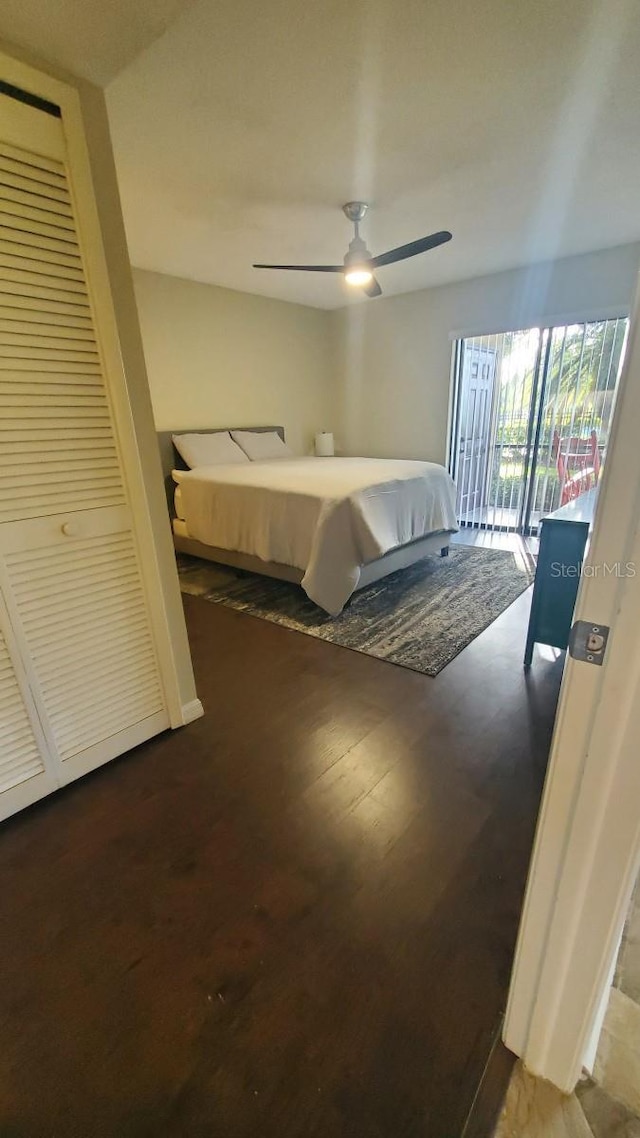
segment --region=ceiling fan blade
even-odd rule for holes
[[[409,243],[372,258],[371,264],[376,268],[407,259],[435,248],[447,242],[452,239],[452,234],[447,231],[439,231],[428,236]]]
[[[252,267],[260,269],[271,269],[297,271],[306,271],[338,273],[344,272],[344,265],[296,265],[262,264],[254,264]]]
[[[367,285],[363,286],[363,290],[369,298],[377,297],[382,294],[382,290],[378,282],[374,276],[371,281]]]

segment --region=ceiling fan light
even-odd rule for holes
[[[354,266],[345,270],[345,281],[349,284],[356,287],[361,287],[370,283],[373,278],[373,273],[367,268],[363,266]]]

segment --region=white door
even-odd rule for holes
[[[463,368],[460,383],[460,410],[455,479],[458,487],[457,514],[460,521],[483,522],[482,508],[485,504],[486,488],[486,476],[489,458],[493,396],[496,368],[496,350],[471,342],[463,346]]]
[[[30,694],[24,706],[36,741],[40,731],[47,743],[38,745],[45,771],[23,765],[21,799],[41,796],[40,779],[62,784],[95,767],[169,725],[138,556],[135,531],[99,339],[99,326],[75,216],[72,172],[67,167],[62,119],[1,95],[0,112],[0,607],[11,643],[5,640],[6,659],[13,658],[13,682],[7,662],[7,696],[13,718],[20,713],[14,683],[18,674],[26,676]],[[28,729],[22,725],[8,751],[6,761],[29,751]],[[0,810],[9,813],[16,796],[15,792]]]
[[[10,652],[11,632],[0,602],[0,817],[5,817],[51,792],[59,784],[59,765],[50,753],[39,723],[25,674],[20,668],[15,649]]]
[[[577,601],[576,618],[589,622],[592,629],[611,629],[602,665],[568,658],[565,671],[514,964],[504,1036],[507,1046],[522,1058],[531,1071],[570,1093],[595,1048],[613,963],[632,889],[640,866],[640,464],[637,429],[640,422],[640,297],[637,293],[626,361],[622,372],[593,533]]]

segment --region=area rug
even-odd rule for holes
[[[354,594],[340,616],[330,617],[308,599],[299,586],[179,554],[178,563],[182,591],[291,629],[434,677],[502,613],[532,583],[534,566],[512,552],[453,544],[448,557],[433,556],[394,573]]]

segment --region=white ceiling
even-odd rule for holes
[[[101,85],[105,85],[151,43],[165,32],[171,22],[193,0],[3,0],[0,9],[0,35],[8,41],[31,51],[50,62]]]
[[[40,0],[3,0],[0,31],[51,56],[73,69],[102,80],[127,63],[107,89],[108,101],[132,262],[145,268],[329,308],[343,305],[350,295],[340,276],[253,271],[252,261],[340,262],[352,233],[339,208],[349,198],[363,198],[374,203],[364,233],[374,254],[443,227],[453,231],[454,240],[440,249],[379,272],[386,295],[640,239],[640,78],[640,7],[637,0],[248,0]]]

